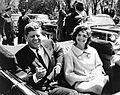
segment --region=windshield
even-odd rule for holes
[[[86,24],[91,26],[98,25],[115,25],[115,24],[112,18],[109,16],[105,14],[100,14],[96,15],[90,15],[92,16],[88,17],[88,21],[87,19]]]

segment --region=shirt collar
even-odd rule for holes
[[[29,47],[36,55],[36,50],[38,49],[34,49],[29,46]],[[43,50],[43,47],[42,46],[40,47],[39,48],[40,51]]]
[[[36,49],[34,49],[29,46],[30,49],[35,53],[36,53]]]
[[[90,54],[91,52],[90,51],[90,47],[89,49],[90,46],[88,44],[88,48],[84,50],[84,51],[78,48],[74,45],[73,45],[71,49],[72,49],[73,53],[77,56],[81,56],[83,53]]]

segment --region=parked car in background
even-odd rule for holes
[[[50,22],[49,16],[45,14],[26,14],[30,17],[31,21],[36,21],[40,23],[43,22],[41,23],[46,23]]]
[[[109,68],[111,64],[110,59],[113,53],[113,49],[112,49],[113,47],[112,46],[115,41],[119,36],[120,32],[120,26],[119,24],[115,24],[113,19],[108,15],[104,14],[98,14],[96,15],[92,15],[89,17],[88,18],[88,19],[84,25],[90,26],[91,28],[92,34],[91,41],[90,45],[95,48],[96,48],[103,63],[103,68],[104,68],[106,73],[109,74]]]
[[[57,20],[50,20],[48,15],[44,14],[27,14],[30,18],[31,21],[35,21],[39,23],[40,24],[42,24],[45,31],[45,35],[49,38],[55,39],[56,35],[57,24]],[[17,24],[18,20],[21,15],[22,14],[12,14],[11,16],[14,23],[14,27],[16,31],[16,33],[18,33],[18,29]]]
[[[36,21],[40,23],[42,22],[43,23],[48,23],[52,21],[49,19],[48,15],[44,14],[27,14],[30,18],[31,21]],[[17,24],[18,20],[21,15],[22,14],[11,14],[11,17],[14,22],[15,26],[17,26]]]
[[[87,22],[84,24],[91,27],[92,32],[92,36],[95,40],[100,41],[104,41],[105,42],[109,41],[114,42],[118,37],[120,33],[120,26],[118,23],[117,25],[115,24],[113,19],[108,15],[104,14],[99,14],[95,15],[91,15],[90,18],[89,16]]]

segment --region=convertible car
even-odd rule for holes
[[[16,73],[17,66],[14,55],[18,50],[24,46],[25,45],[20,46],[22,45],[16,47],[14,46],[4,46],[0,45],[0,95],[41,95],[39,94],[31,87],[27,85],[26,84],[26,83],[21,80],[20,77],[17,76],[17,71]]]
[[[89,24],[92,29],[92,37],[90,45],[94,47],[98,52],[103,63],[103,66],[105,70],[106,74],[109,74],[109,69],[111,62],[110,64],[110,59],[113,53],[112,48],[112,44],[116,39],[118,37],[119,31],[119,25],[115,25],[115,24],[112,19],[113,18],[109,18],[109,16],[103,15],[96,15],[96,20],[95,19],[95,17],[93,17],[94,19],[96,22],[88,20],[87,24]],[[0,95],[33,95],[39,95],[34,89],[27,85],[19,78],[15,75],[10,72],[10,70],[14,64],[13,65],[11,61],[10,63],[10,60],[14,60],[14,56],[11,57],[10,55],[12,54],[13,55],[20,49],[25,45],[8,46],[3,45],[1,46],[0,47],[0,51],[3,51],[0,54],[0,87]],[[72,41],[66,41],[64,42],[60,42],[56,43],[59,44],[63,49],[65,54],[69,50],[74,42]],[[103,25],[98,24],[98,23],[99,20],[105,24],[101,24]],[[112,24],[108,23],[108,19],[110,19],[111,23]],[[5,52],[8,51],[8,53],[6,56]],[[7,63],[8,67],[6,67],[5,63]],[[8,55],[10,56],[5,60]],[[105,19],[107,20],[102,20],[102,18]],[[1,60],[2,58],[3,62]],[[87,18],[90,19],[92,18]],[[107,24],[104,23],[106,22]],[[97,20],[98,17],[98,21]],[[100,19],[101,17],[101,21]]]

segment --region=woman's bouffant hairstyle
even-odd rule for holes
[[[72,36],[72,40],[75,41],[75,46],[77,44],[76,39],[77,34],[81,31],[82,32],[83,30],[84,32],[85,30],[88,36],[88,38],[86,43],[85,48],[87,48],[87,43],[88,45],[91,40],[91,29],[88,27],[79,25],[75,27],[71,35]],[[86,31],[86,30],[87,30],[88,31]]]

